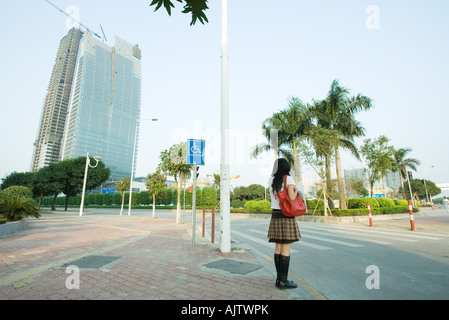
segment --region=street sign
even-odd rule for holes
[[[186,163],[187,164],[189,164],[204,165],[205,147],[205,140],[192,139],[188,139],[187,142]]]

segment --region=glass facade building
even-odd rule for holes
[[[131,175],[133,157],[134,141],[141,109],[141,53],[138,45],[133,45],[118,37],[115,38],[115,46],[111,47],[86,32],[80,41],[68,108],[67,117],[62,142],[61,159],[75,158],[81,156],[86,156],[88,151],[90,156],[100,156],[105,164],[111,171],[110,179],[118,179]]]

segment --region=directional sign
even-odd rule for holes
[[[189,164],[204,165],[205,147],[205,140],[192,139],[188,139],[187,142],[186,163],[187,164]]]

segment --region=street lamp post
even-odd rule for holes
[[[220,242],[220,250],[223,252],[231,252],[230,229],[230,197],[229,174],[229,156],[228,154],[229,144],[228,136],[229,124],[228,76],[228,12],[227,0],[222,0],[221,34],[221,148],[220,171],[220,225],[221,229]]]
[[[137,136],[138,126],[139,122],[145,120],[158,121],[158,119],[154,118],[150,119],[138,119],[136,120],[135,133],[133,151],[132,166],[131,171],[130,188],[129,201],[128,212],[128,216],[132,215],[131,214],[132,191],[133,178],[134,170],[135,158],[136,148]]]
[[[88,167],[95,168],[98,164],[99,161],[101,161],[101,157],[97,156],[93,157],[96,162],[96,163],[93,167],[90,163],[89,153],[87,151],[85,170],[84,177],[82,194],[80,208],[79,216],[82,216],[84,207],[84,202],[86,187],[87,179]]]

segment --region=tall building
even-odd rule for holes
[[[70,94],[72,86],[72,81],[79,45],[83,32],[78,29],[72,28],[65,37],[61,40],[50,79],[43,107],[42,115],[36,139],[34,143],[34,149],[31,167],[31,171],[35,171],[49,164],[60,160],[60,152]]]
[[[88,153],[92,156],[100,156],[105,164],[111,171],[111,179],[119,179],[125,176],[130,176],[132,166],[136,125],[140,116],[141,98],[141,51],[137,45],[133,45],[118,37],[115,38],[115,46],[111,47],[88,33],[84,33],[79,42],[78,53],[74,67],[73,76],[60,149],[59,160],[84,156]]]
[[[93,156],[100,156],[105,164],[111,171],[111,178],[115,179],[130,175],[132,166],[134,142],[136,123],[140,116],[141,88],[141,67],[140,60],[141,56],[139,47],[130,44],[119,37],[115,38],[115,47],[111,47],[89,34],[85,34],[81,40],[71,94],[61,156],[65,159],[83,156],[88,152]]]

